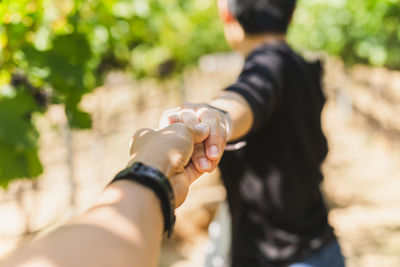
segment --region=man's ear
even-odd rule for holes
[[[218,4],[219,14],[222,20],[225,24],[228,24],[233,22],[236,20],[232,13],[230,11],[228,5],[228,0],[218,0]]]

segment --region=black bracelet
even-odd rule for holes
[[[174,195],[173,191],[172,186],[167,177],[161,172],[153,167],[147,166],[139,162],[135,162],[133,165],[123,170],[117,174],[110,184],[120,180],[126,180],[133,181],[152,189],[160,201],[163,215],[164,219],[164,232],[166,232],[169,238],[172,234],[176,218],[175,215],[175,204]]]

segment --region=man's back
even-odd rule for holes
[[[307,63],[284,42],[260,46],[248,57],[243,71],[237,82],[226,90],[241,94],[247,100],[252,108],[255,120],[253,130],[244,139],[248,145],[239,150],[225,153],[220,165],[222,174],[228,193],[228,199],[232,215],[232,266],[268,266],[274,264],[292,262],[308,255],[334,239],[333,233],[327,221],[327,213],[319,187],[322,177],[320,166],[327,153],[327,144],[321,128],[320,117],[324,101],[320,83],[321,69],[319,63]]]

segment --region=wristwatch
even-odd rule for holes
[[[139,162],[135,162],[135,163],[118,173],[115,177],[111,182],[112,183],[121,180],[127,180],[135,182],[147,187],[153,191],[159,199],[161,204],[162,211],[164,219],[164,232],[166,232],[169,238],[172,234],[176,218],[175,215],[175,202],[173,189],[171,184],[168,179],[163,173],[156,169]]]

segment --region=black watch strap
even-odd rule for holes
[[[115,177],[111,182],[112,183],[121,180],[129,180],[140,184],[152,189],[160,201],[163,215],[164,219],[164,230],[168,235],[169,238],[173,231],[174,226],[175,222],[175,206],[174,193],[171,184],[166,176],[161,172],[153,167],[147,166],[139,162],[135,162],[134,164],[118,173]]]

